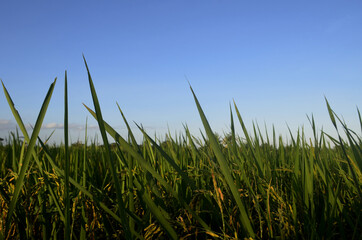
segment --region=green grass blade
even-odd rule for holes
[[[231,104],[229,104],[230,114],[230,119],[231,123],[230,127],[231,131],[231,136],[232,150],[235,156],[237,155],[237,146],[236,139],[235,128],[233,116]]]
[[[135,177],[134,181],[136,188],[137,186],[138,191],[141,196],[142,200],[146,203],[150,210],[163,227],[167,232],[171,238],[172,239],[178,239],[177,233],[175,231],[169,222],[161,211],[160,212],[159,206],[156,205],[152,199],[145,191],[146,191]]]
[[[108,124],[104,121],[104,126],[107,131],[114,139],[117,142],[128,152],[136,159],[141,166],[143,168],[152,174],[161,184],[165,186],[166,189],[171,190],[172,190],[171,186],[162,178],[142,156],[124,139]],[[87,109],[97,121],[100,121],[97,117],[96,113],[90,109],[90,108],[85,105],[84,105]]]
[[[13,196],[11,200],[9,208],[5,226],[6,232],[9,231],[9,228],[17,201],[21,192],[22,187],[24,183],[25,174],[28,169],[29,164],[36,141],[42,125],[43,120],[45,116],[54,88],[56,82],[56,78],[52,84],[51,84],[40,111],[34,128],[32,134],[28,147],[26,154],[24,158],[23,164],[21,167],[20,173],[16,182]],[[14,109],[16,112],[13,116],[18,120],[22,122],[20,117],[16,110],[12,101],[3,83],[4,91],[7,97],[8,103],[12,110]]]
[[[184,200],[184,199],[179,196],[177,192],[175,192],[172,188],[162,177],[145,159],[114,130],[108,123],[104,122],[104,125],[107,132],[112,136],[114,140],[122,146],[124,150],[134,157],[142,168],[149,172],[152,176],[158,180],[162,186],[176,198],[186,209],[186,210],[190,212],[205,229],[211,232],[211,230],[209,226],[196,214]],[[84,104],[83,104],[95,119],[98,121],[97,117],[94,111],[93,111],[88,107]]]
[[[15,107],[15,105],[12,100],[2,81],[3,90],[11,110],[16,121],[20,129],[24,135],[25,140],[28,142],[30,141],[29,136],[27,132],[24,124],[18,112]]]
[[[101,202],[83,186],[77,182],[71,177],[69,177],[69,182],[80,191],[90,199],[93,201],[97,202],[102,209],[111,216],[118,222],[122,224],[121,218],[118,216],[110,209],[103,203]],[[47,148],[41,140],[39,138],[39,142],[43,148],[46,154],[46,156],[51,166],[59,177],[65,177],[65,175],[64,171],[57,166],[51,156],[48,149]],[[133,218],[133,219],[139,223],[142,223],[141,219],[134,214],[130,212],[127,213]],[[94,190],[97,191],[97,189]],[[100,189],[99,192],[101,192]]]
[[[134,146],[136,150],[140,152],[140,148],[139,147],[132,131],[125,116],[118,103],[117,102],[117,106],[120,112],[124,122],[125,122],[128,132],[129,135],[131,139],[132,143]]]
[[[128,188],[132,190],[129,191],[128,203],[129,205],[129,209],[131,212],[135,212],[134,195],[133,191],[134,185],[133,173],[134,167],[134,160],[133,158],[129,158],[129,165],[128,169],[129,179],[129,184]],[[139,147],[133,134],[127,120],[126,119],[118,103],[117,104],[118,108],[127,127],[129,136],[130,137],[132,142],[135,149],[140,152]],[[135,224],[132,218],[130,218],[129,221],[129,223],[131,231],[134,231],[135,227]]]
[[[325,96],[325,100],[327,107],[330,118],[335,128],[337,129],[337,126],[333,111],[330,106],[328,101],[326,97]]]
[[[50,194],[51,198],[55,204],[59,213],[61,221],[65,221],[65,219],[61,208],[58,200],[59,198],[54,192],[49,182],[47,174],[44,174],[36,152],[32,148],[32,155],[39,168],[39,170],[41,174],[44,178],[46,185]],[[25,141],[29,143],[30,139],[28,133],[20,115],[16,109],[12,100],[7,90],[4,86],[4,84],[3,83],[3,87],[5,95],[8,101],[10,107],[18,125],[22,132],[24,137]],[[22,161],[25,158],[21,157]],[[19,170],[19,175],[20,173],[20,168]],[[39,137],[39,141],[41,141]]]
[[[198,110],[207,135],[209,139],[212,148],[215,154],[217,159],[220,166],[221,172],[222,172],[227,183],[238,206],[240,213],[240,218],[243,226],[249,236],[254,238],[255,234],[248,214],[243,203],[242,202],[237,188],[232,177],[232,175],[225,158],[219,146],[217,139],[213,133],[211,128],[201,107],[197,98],[193,90],[190,86]]]
[[[70,226],[71,222],[70,217],[70,204],[69,187],[69,183],[70,161],[69,157],[68,138],[68,96],[67,91],[68,93],[67,86],[67,73],[65,70],[65,75],[64,96],[64,127],[65,157],[65,194],[64,198],[65,204],[65,213],[64,211],[65,219],[65,239],[68,240],[70,239]]]
[[[358,115],[360,124],[361,132],[362,134],[362,120],[360,112],[358,108],[357,109]]]
[[[258,146],[253,147],[253,143],[247,131],[246,127],[239,111],[237,107],[235,101],[234,103],[234,107],[240,123],[245,136],[248,144],[250,147],[250,149],[254,158],[256,162],[257,167],[261,178],[264,178],[264,165],[262,161],[258,152]],[[276,140],[274,134],[274,145]]]
[[[106,151],[106,159],[110,168],[112,176],[115,186],[118,204],[120,212],[120,216],[125,233],[126,239],[130,239],[132,235],[129,229],[129,224],[127,220],[127,216],[126,216],[124,203],[122,197],[121,187],[119,181],[116,171],[115,164],[112,157],[106,133],[104,124],[98,99],[93,83],[87,63],[83,55],[84,62],[87,70],[89,83],[92,97],[98,122],[98,124]]]
[[[335,114],[337,118],[345,130],[347,136],[350,141],[351,139],[351,135],[350,131],[347,127],[345,123],[334,113],[329,104],[326,98],[327,107],[333,123],[337,131],[339,140],[339,143],[345,156],[352,174],[353,179],[355,183],[355,186],[357,189],[360,199],[362,199],[362,192],[360,188],[360,182],[356,175],[355,170],[352,163],[351,164],[351,160],[347,153],[346,147],[338,131],[335,118],[334,116]],[[359,153],[358,155],[356,151],[356,156],[358,157]],[[354,146],[352,142],[351,141],[352,146]],[[356,150],[356,149],[352,147],[352,149]],[[360,159],[356,160],[359,161],[359,160]]]
[[[85,134],[83,150],[83,158],[82,177],[82,186],[85,187],[86,187],[87,183],[86,179],[87,175],[86,176],[87,160],[87,148],[88,138],[87,134],[88,130],[88,118],[86,118],[85,130]],[[82,214],[83,221],[81,225],[81,230],[79,239],[81,240],[85,240],[86,238],[86,224],[87,220],[85,208],[85,203],[82,203],[81,212],[81,216]]]
[[[290,136],[294,147],[296,146],[296,142],[294,138],[290,128],[288,124],[287,125],[287,126],[289,133]]]
[[[135,123],[139,129],[144,135],[161,154],[166,160],[180,175],[190,186],[193,189],[195,189],[195,183],[189,178],[185,172],[181,170],[174,160],[155,142],[139,125]]]

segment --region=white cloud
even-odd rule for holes
[[[44,124],[42,128],[45,129],[64,129],[64,124],[60,123],[56,123],[54,122],[50,123]],[[73,130],[77,130],[82,131],[80,130],[85,130],[85,125],[77,124],[72,123],[74,124],[68,124],[68,129]],[[88,124],[87,129],[98,129],[98,126],[96,125],[89,125]]]
[[[10,120],[4,119],[0,119],[0,125],[6,125],[10,123]]]
[[[0,130],[9,130],[15,128],[15,124],[11,122],[13,121],[6,119],[0,119]]]
[[[63,128],[63,124],[55,123],[50,123],[43,125],[43,128],[48,129],[59,129]]]
[[[90,125],[86,127],[89,129],[99,129],[99,126],[97,125]],[[85,127],[82,128],[85,129]]]
[[[16,123],[10,120],[6,119],[0,119],[0,130],[8,130],[12,131],[17,127]],[[64,129],[64,123],[51,122],[43,124],[42,129],[45,130]],[[86,127],[86,124],[71,123],[67,126],[69,130],[84,131]],[[97,124],[93,125],[88,125],[87,128],[89,130],[99,130],[99,126]],[[35,125],[31,124],[27,123],[28,124],[25,124],[26,129],[31,131]],[[113,126],[117,131],[120,130],[124,130],[127,128],[124,126]],[[150,126],[144,126],[142,127],[147,130],[160,129],[155,127]],[[132,129],[138,130],[139,129],[135,126],[131,126]]]

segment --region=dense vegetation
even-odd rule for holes
[[[335,114],[326,101],[331,120],[339,135],[336,139],[323,132],[317,132],[313,117],[309,118],[315,139],[306,139],[302,130],[290,134],[290,142],[286,142],[273,131],[271,136],[262,133],[257,125],[252,126],[252,136],[244,124],[236,105],[230,111],[230,132],[222,138],[213,133],[194,93],[195,102],[205,129],[205,135],[200,139],[193,137],[186,126],[184,134],[173,137],[166,135],[166,141],[150,138],[141,126],[139,130],[145,135],[141,145],[137,143],[124,115],[120,109],[121,115],[129,131],[125,139],[103,120],[93,83],[87,66],[89,80],[95,111],[86,107],[98,122],[104,143],[101,147],[85,138],[85,144],[68,146],[67,81],[65,77],[65,100],[64,125],[65,143],[60,146],[49,146],[37,137],[56,81],[51,85],[30,137],[3,83],[3,90],[24,138],[23,142],[17,133],[11,134],[8,140],[0,146],[0,239],[101,239],[105,238],[134,239],[213,239],[241,239],[245,238],[260,239],[357,239],[361,238],[362,182],[362,148],[361,135],[354,132]],[[238,136],[234,129],[233,112],[241,125],[243,138]],[[114,140],[116,144],[109,144],[106,138],[106,131]],[[346,135],[342,138],[338,132],[342,130]],[[358,110],[359,120],[362,126],[361,117]]]

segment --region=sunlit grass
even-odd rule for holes
[[[303,130],[298,130],[294,135],[290,129],[291,142],[287,143],[273,131],[272,136],[261,133],[258,125],[245,126],[236,104],[230,108],[230,132],[221,137],[214,133],[192,88],[192,93],[202,122],[205,132],[201,139],[194,137],[186,125],[184,134],[174,137],[167,135],[164,142],[150,137],[141,126],[137,125],[144,138],[141,144],[137,143],[125,116],[119,107],[120,115],[128,129],[128,136],[122,137],[102,118],[101,109],[89,70],[86,66],[94,110],[90,106],[85,106],[98,123],[104,145],[100,146],[85,137],[85,144],[68,146],[67,81],[65,76],[65,87],[64,130],[65,144],[54,146],[47,145],[38,135],[56,82],[51,84],[31,135],[27,131],[4,84],[3,90],[24,139],[20,141],[19,134],[10,134],[8,140],[0,146],[0,239],[102,239],[107,238],[132,239],[204,239],[213,238],[227,239],[242,238],[269,239],[360,239],[362,225],[361,221],[362,201],[361,189],[362,177],[362,146],[361,135],[347,126],[332,109],[326,99],[327,110],[339,137],[335,138],[322,131],[317,133],[313,116],[309,118],[315,139],[306,139]],[[235,124],[240,124],[242,133],[235,132]],[[362,129],[361,115],[357,109],[359,121]],[[111,137],[115,144],[110,144],[107,136]],[[346,137],[340,137],[341,130]],[[234,113],[238,119],[234,123]]]

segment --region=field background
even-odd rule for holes
[[[98,122],[104,144],[100,146],[85,137],[85,144],[68,144],[68,114],[67,75],[65,75],[64,114],[64,127],[65,145],[49,145],[38,136],[56,81],[51,84],[30,137],[5,86],[3,88],[10,107],[25,139],[21,140],[18,133],[12,133],[7,143],[0,148],[1,159],[0,198],[1,209],[0,221],[1,239],[99,239],[104,238],[137,239],[209,239],[267,238],[294,239],[360,239],[362,226],[361,219],[362,196],[361,192],[362,146],[360,134],[348,128],[347,124],[335,114],[326,99],[327,108],[336,132],[345,132],[345,140],[339,134],[337,140],[324,132],[316,132],[313,115],[309,119],[315,138],[306,139],[302,129],[289,135],[293,143],[287,144],[274,131],[264,139],[258,125],[252,125],[253,133],[249,134],[236,105],[230,109],[230,132],[221,137],[213,132],[193,91],[190,86],[205,131],[201,140],[193,137],[186,126],[183,134],[173,137],[169,134],[163,142],[151,137],[139,125],[139,129],[144,135],[144,142],[138,144],[121,109],[120,113],[129,131],[125,139],[103,120],[97,96],[90,73],[87,66],[90,87],[95,111],[85,106]],[[236,136],[233,113],[243,130],[243,137]],[[106,132],[115,140],[116,144],[109,144]],[[361,115],[358,109],[358,116],[362,131]]]
[[[184,0],[180,1],[146,0],[31,1],[0,1],[0,128],[0,239],[274,239],[361,239],[361,171],[362,163],[361,136],[362,124],[360,112],[362,81],[362,2],[357,0],[297,1]]]

